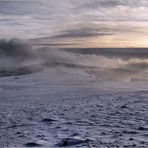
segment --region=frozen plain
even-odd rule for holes
[[[19,76],[3,77],[0,78],[0,147],[64,147],[62,146],[71,147],[116,147],[148,147],[148,81],[131,81],[133,82],[125,81],[122,82],[118,81],[106,81],[100,80],[94,75],[89,74],[82,69],[68,68],[60,66],[58,67],[50,67],[42,71],[26,75]]]

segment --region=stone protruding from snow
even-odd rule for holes
[[[61,140],[57,145],[61,147],[68,146],[76,145],[84,143],[85,144],[86,144],[90,141],[92,140],[88,139],[83,139],[79,137],[71,137],[62,139]]]

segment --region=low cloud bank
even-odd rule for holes
[[[73,52],[69,52],[64,50],[47,47],[42,47],[40,48],[34,47],[27,41],[26,41],[14,38],[16,39],[6,40],[4,39],[0,40],[0,76],[7,75],[14,75],[25,74],[40,70],[47,67],[47,66],[60,65],[70,66],[74,65],[78,67],[81,66],[88,70],[90,67],[95,69],[94,73],[92,74],[98,74],[96,75],[104,77],[104,74],[109,73],[106,76],[109,79],[114,79],[118,77],[120,80],[120,77],[128,77],[128,78],[132,75],[133,78],[147,79],[146,75],[148,66],[148,60],[145,58],[140,58],[134,57],[136,58],[125,59],[118,57],[119,58],[105,56],[96,54],[86,54]],[[102,69],[104,70],[99,70]]]

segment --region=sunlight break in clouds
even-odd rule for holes
[[[73,47],[147,47],[148,44],[145,38],[147,37],[148,33],[148,8],[148,2],[145,0],[80,0],[82,1],[74,0],[45,0],[41,1],[37,0],[32,0],[27,1],[21,0],[13,1],[15,0],[9,0],[5,1],[0,1],[0,30],[2,38],[8,38],[19,37],[30,39],[41,38],[45,38],[46,42],[43,43],[65,44],[62,46]]]

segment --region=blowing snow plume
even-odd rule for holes
[[[31,73],[42,70],[44,68],[48,66],[55,66],[55,64],[73,63],[75,61],[75,57],[74,54],[69,53],[65,51],[62,51],[58,49],[55,49],[44,47],[41,48],[33,47],[29,41],[25,41],[21,39],[15,38],[9,40],[3,39],[0,40],[0,76],[6,76],[21,75]]]
[[[30,43],[26,41],[19,39],[15,38],[10,40],[1,39],[0,42],[0,76],[4,76],[19,75],[30,73],[34,71],[36,71],[40,70],[40,68],[35,66],[38,59],[37,53],[35,52],[34,51]]]
[[[95,75],[96,76],[100,79],[111,80],[127,80],[148,79],[147,75],[148,71],[147,69],[148,67],[148,61],[146,58],[142,57],[129,57],[128,53],[127,52],[127,56],[123,58],[119,56],[118,57],[110,56],[109,57],[102,54],[103,50],[100,54],[93,53],[90,48],[90,50],[91,54],[79,53],[74,52],[66,50],[47,47],[41,47],[39,48],[32,46],[30,42],[14,38],[16,39],[6,40],[4,39],[0,40],[0,76],[5,76],[20,75],[27,74],[43,70],[44,68],[58,66],[64,66],[68,68],[75,68],[75,70],[79,68],[83,70],[91,75]],[[106,50],[103,51],[106,52]]]

